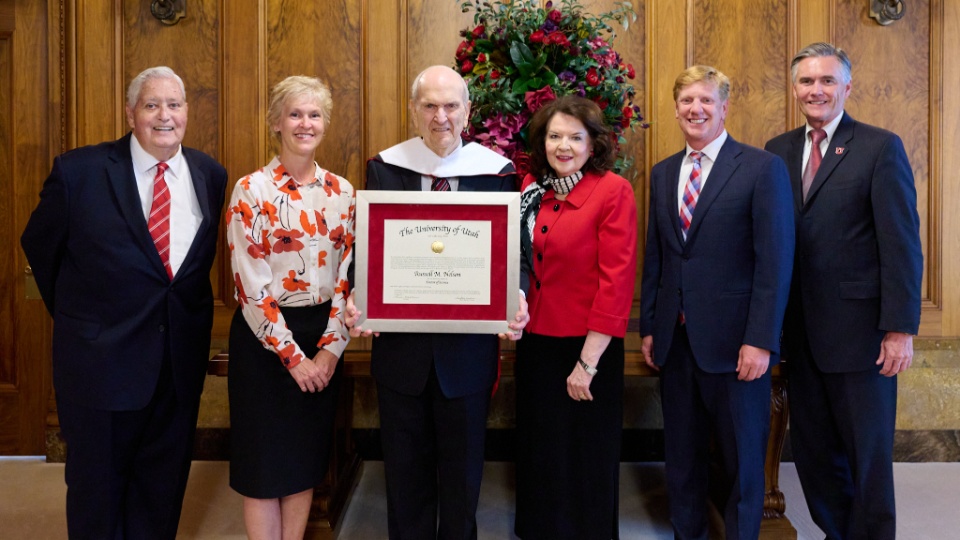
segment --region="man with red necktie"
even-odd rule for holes
[[[790,63],[794,95],[807,124],[770,140],[765,148],[785,159],[793,186],[797,249],[792,288],[784,326],[784,356],[787,360],[791,442],[797,470],[811,515],[828,539],[894,539],[896,527],[892,461],[897,397],[897,376],[912,364],[912,338],[919,329],[923,259],[913,172],[899,136],[855,120],[843,110],[851,88],[851,62],[845,51],[826,43],[814,43],[801,50]]]
[[[764,501],[764,461],[769,428],[771,380],[769,367],[778,362],[781,327],[787,300],[794,245],[789,179],[783,162],[773,154],[736,142],[724,129],[730,86],[729,78],[710,66],[694,66],[681,73],[673,86],[677,117],[687,148],[655,165],[651,172],[651,192],[641,292],[640,332],[645,363],[659,371],[664,422],[666,479],[671,519],[677,539],[707,539],[708,469],[711,434],[722,466],[722,492],[726,500],[721,509],[727,539],[757,539]]]
[[[134,77],[127,92],[126,117],[132,131],[118,140],[72,150],[56,158],[21,240],[47,309],[53,318],[53,379],[62,436],[66,442],[67,523],[70,538],[171,539],[175,538],[189,469],[195,427],[208,356],[213,315],[213,295],[209,276],[215,254],[226,180],[226,170],[207,154],[181,145],[187,122],[187,106],[183,81],[168,67],[153,67]]]

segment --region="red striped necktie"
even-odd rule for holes
[[[685,240],[692,220],[693,214],[700,194],[701,186],[701,162],[702,152],[694,151],[688,155],[693,162],[693,167],[689,177],[684,187],[680,212],[680,226]]]
[[[166,270],[168,277],[172,280],[173,274],[169,256],[170,240],[170,208],[171,196],[165,180],[165,172],[169,166],[164,162],[158,162],[154,184],[153,200],[148,221],[148,227],[158,252]]]
[[[447,178],[439,177],[433,177],[431,185],[431,191],[450,191],[450,186]]]

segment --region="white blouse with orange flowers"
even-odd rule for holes
[[[274,351],[289,370],[305,358],[285,322],[279,306],[304,307],[333,301],[326,330],[318,345],[339,357],[350,339],[344,320],[345,303],[349,288],[347,273],[353,254],[355,210],[354,189],[348,181],[317,166],[314,181],[300,186],[285,170],[277,156],[268,165],[243,178],[236,184],[226,212],[227,237],[236,287],[236,295],[244,318],[264,347]]]

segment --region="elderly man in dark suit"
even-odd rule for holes
[[[62,434],[67,444],[66,478],[68,531],[71,538],[131,539],[174,539],[189,471],[193,437],[209,351],[213,312],[213,296],[209,275],[215,253],[227,172],[211,157],[181,145],[188,118],[183,81],[168,67],[147,68],[131,82],[127,95],[126,116],[132,132],[115,141],[73,150],[57,157],[21,240],[47,309],[53,318],[53,377]]]
[[[797,254],[784,332],[784,356],[788,358],[792,445],[798,473],[812,517],[830,539],[864,538],[893,539],[896,532],[892,458],[897,392],[896,375],[909,367],[913,357],[912,336],[918,332],[921,304],[922,257],[914,177],[901,140],[893,133],[856,121],[844,112],[844,103],[851,90],[851,63],[845,52],[827,43],[815,43],[798,52],[791,64],[794,93],[807,124],[770,140],[765,148],[786,160],[793,188]]]
[[[499,353],[497,336],[473,334],[382,333],[373,339],[370,367],[377,386],[387,493],[389,538],[394,539],[473,539],[477,538],[476,514],[483,467],[486,421],[492,388],[496,379]],[[422,71],[413,82],[409,109],[419,136],[383,151],[367,163],[366,190],[427,191],[515,191],[518,186],[513,164],[507,159],[475,143],[463,143],[460,135],[466,128],[470,110],[468,89],[463,78],[447,66],[433,66]],[[529,318],[523,297],[509,337],[516,340]],[[347,306],[349,326],[357,314],[351,299]],[[355,327],[351,335],[359,335],[362,329]]]
[[[678,539],[707,539],[708,452],[712,433],[721,460],[725,505],[721,507],[727,539],[757,539],[764,500],[764,460],[769,429],[771,381],[769,367],[778,361],[781,327],[786,306],[794,248],[793,219],[788,177],[783,161],[771,154],[735,141],[724,129],[730,84],[726,76],[710,66],[694,66],[681,73],[674,86],[677,119],[686,141],[686,149],[653,166],[641,295],[640,331],[645,362],[660,371],[665,441],[666,479],[672,525]]]

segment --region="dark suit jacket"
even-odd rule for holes
[[[677,153],[654,166],[651,173],[651,194],[641,293],[640,336],[653,335],[654,359],[659,366],[665,364],[682,305],[691,348],[700,368],[711,373],[735,372],[741,345],[747,344],[772,351],[771,366],[778,361],[781,330],[787,299],[794,248],[793,220],[788,176],[783,162],[774,155],[740,143],[728,136],[703,187],[685,243],[679,225],[677,193],[681,164],[686,152]]]
[[[901,140],[893,133],[858,122],[844,113],[812,184],[805,205],[801,193],[802,161],[805,127],[782,134],[767,143],[766,149],[782,157],[787,163],[793,189],[797,252],[793,283],[784,331],[785,355],[797,354],[805,332],[815,362],[823,372],[850,372],[875,368],[882,339],[887,330],[916,334],[919,326],[921,303],[922,258],[914,177]]]
[[[45,304],[54,320],[53,349],[54,385],[59,399],[81,403],[90,408],[109,410],[135,410],[145,407],[153,394],[164,356],[169,355],[177,394],[182,399],[199,400],[208,358],[213,314],[213,298],[209,275],[215,253],[226,182],[226,170],[206,154],[183,146],[203,218],[192,246],[172,282],[168,278],[147,227],[137,189],[130,150],[130,133],[116,141],[75,149],[57,157],[40,195],[41,199],[20,239]]]
[[[416,395],[422,392],[427,382],[431,366],[435,366],[438,380],[445,396],[449,398],[461,397],[489,389],[497,377],[498,339],[496,335],[468,334],[383,333],[373,340],[371,355],[371,372],[377,382],[402,394]],[[366,189],[373,190],[421,191],[421,174],[382,162],[379,155],[367,162]],[[458,191],[517,191],[516,175],[511,164],[495,175],[460,176]]]

